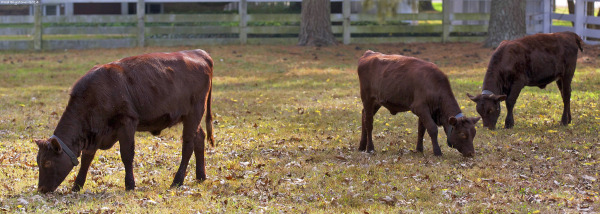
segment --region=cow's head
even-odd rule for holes
[[[47,140],[34,140],[39,148],[37,158],[37,162],[39,169],[39,174],[38,191],[42,193],[53,192],[59,186],[69,173],[73,169],[74,165],[71,158],[64,151],[58,140],[54,138],[51,138]]]
[[[473,144],[473,140],[476,134],[475,124],[480,120],[480,117],[458,117],[450,117],[448,121],[450,126],[448,131],[447,129],[447,142],[449,147],[457,149],[464,157],[471,157],[475,155],[475,150]]]
[[[482,94],[477,95],[473,96],[468,93],[466,94],[470,99],[476,103],[476,109],[478,113],[479,113],[483,120],[483,126],[489,128],[490,130],[494,130],[499,116],[501,111],[500,103],[506,99],[506,95]]]

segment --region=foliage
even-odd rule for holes
[[[396,14],[396,9],[401,0],[365,0],[362,5],[365,10],[374,9],[378,10],[377,11],[377,15],[379,23],[384,23],[386,19],[390,17],[394,17]]]
[[[411,113],[400,113],[394,116],[381,109],[375,118],[374,131],[375,154],[356,152],[360,136],[360,102],[356,69],[357,59],[366,49],[415,56],[435,63],[449,76],[455,96],[467,116],[475,115],[475,105],[465,96],[465,92],[478,93],[492,51],[476,43],[430,44],[396,44],[322,47],[272,46],[204,46],[215,61],[213,106],[216,148],[207,148],[207,181],[199,183],[194,180],[195,159],[191,160],[184,187],[169,189],[180,158],[181,125],[170,128],[157,137],[144,133],[137,133],[134,166],[137,190],[124,191],[124,172],[118,145],[108,150],[98,152],[87,177],[86,185],[80,194],[69,192],[77,170],[73,171],[54,194],[43,195],[36,192],[38,171],[35,159],[38,147],[30,140],[50,137],[67,103],[70,86],[92,66],[143,53],[198,48],[194,47],[160,47],[124,49],[69,50],[36,52],[3,52],[0,56],[0,207],[4,212],[49,213],[169,213],[173,212],[242,213],[257,212],[390,213],[559,213],[594,212],[600,211],[598,182],[600,110],[600,47],[586,46],[580,56],[573,84],[572,110],[573,123],[567,127],[559,126],[562,105],[559,92],[553,84],[544,89],[527,87],[523,90],[515,108],[515,129],[487,131],[479,123],[475,140],[477,156],[467,160],[454,150],[442,144],[443,157],[434,157],[427,135],[423,154],[413,152],[417,136],[417,118]],[[445,134],[440,130],[439,140],[444,143]]]

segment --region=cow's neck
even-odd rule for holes
[[[82,126],[80,121],[79,121],[77,116],[71,113],[67,110],[63,114],[54,132],[54,135],[60,138],[69,149],[78,157],[79,157],[83,146],[82,141],[81,132],[82,134]]]
[[[499,72],[493,70],[489,68],[488,69],[485,75],[482,87],[482,91],[485,90],[491,91],[494,94],[499,95],[504,94],[501,85],[502,78],[499,76]]]
[[[452,93],[451,92],[446,96],[442,96],[441,114],[439,115],[441,116],[440,120],[445,129],[447,129],[449,124],[448,119],[457,115],[462,112],[459,105]]]

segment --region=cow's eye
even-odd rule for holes
[[[48,168],[50,168],[52,165],[52,161],[47,161],[45,162],[43,167]]]
[[[466,139],[467,137],[468,136],[464,133],[460,133],[459,135],[461,138]]]

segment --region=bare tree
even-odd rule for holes
[[[302,0],[301,21],[301,26],[298,45],[303,46],[323,46],[332,45],[337,43],[332,32],[330,17],[331,4],[329,0]]]
[[[526,24],[525,20],[526,16],[526,1],[518,0],[491,0],[491,10],[488,28],[488,36],[484,44],[485,47],[496,47],[504,40],[511,40],[522,37],[526,34]]]

